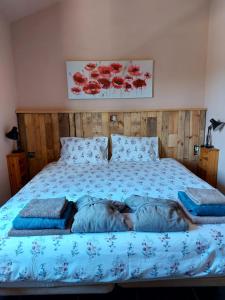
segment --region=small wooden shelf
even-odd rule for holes
[[[8,155],[7,156],[7,161],[9,177],[11,190],[11,194],[13,195],[17,193],[28,181],[29,176],[28,175],[28,167],[26,155],[23,151],[18,153],[12,153]]]
[[[219,154],[219,150],[215,148],[210,148],[202,147],[201,149],[199,162],[198,167],[198,175],[204,180],[214,187],[218,186],[217,185],[217,180],[218,164]]]

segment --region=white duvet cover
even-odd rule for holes
[[[29,200],[37,197],[41,198],[66,196],[70,200],[75,200],[85,194],[89,194],[96,197],[106,197],[116,200],[122,200],[133,194],[172,199],[176,199],[178,190],[184,190],[187,186],[192,187],[212,188],[173,159],[163,159],[157,162],[141,163],[110,163],[106,165],[92,166],[88,165],[78,166],[70,166],[59,163],[51,164],[42,171],[17,194],[0,209],[0,286],[12,282],[28,281],[82,283],[111,282],[122,282],[132,280],[144,280],[160,278],[175,278],[213,276],[225,276],[225,224],[192,226],[188,232],[170,233],[144,233],[126,232],[120,233],[74,234],[62,236],[24,237],[8,237],[8,232],[12,225],[12,221]]]

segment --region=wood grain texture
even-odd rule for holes
[[[48,111],[39,113],[31,112],[27,113],[21,112],[17,112],[20,135],[20,141],[22,148],[27,154],[30,173],[32,177],[40,171],[46,164],[59,158],[60,152],[60,137],[70,137],[75,136],[79,137],[108,136],[114,133],[132,136],[159,136],[159,151],[161,157],[171,157],[176,159],[183,163],[190,168],[194,170],[198,160],[198,156],[194,156],[193,149],[195,144],[200,145],[204,143],[205,122],[206,114],[204,109],[184,109],[182,110],[166,110],[130,112],[78,112],[68,111],[64,112],[60,111]],[[116,121],[111,121],[111,116],[116,116]],[[111,153],[111,144],[109,141],[109,153]]]

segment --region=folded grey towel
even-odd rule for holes
[[[64,235],[69,234],[71,233],[70,229],[50,229],[32,230],[18,230],[13,228],[8,232],[8,236],[13,237],[31,236],[35,236],[60,235]]]
[[[183,209],[186,215],[190,220],[192,223],[197,224],[216,224],[225,223],[225,217],[223,216],[219,217],[221,216],[215,217],[217,216],[195,216],[190,213],[179,199],[179,203],[180,205]]]
[[[204,205],[211,204],[225,204],[225,196],[220,192],[216,189],[210,189],[192,188],[187,188],[186,193],[192,201],[199,205],[204,204]]]
[[[68,202],[65,197],[61,198],[38,199],[33,199],[20,211],[19,215],[20,217],[49,218],[61,218],[61,217],[65,210],[68,203]]]

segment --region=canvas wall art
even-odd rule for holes
[[[153,60],[132,60],[128,61],[66,61],[67,72],[68,92],[69,99],[98,99],[121,98],[119,99],[128,98],[149,98],[153,96]]]

